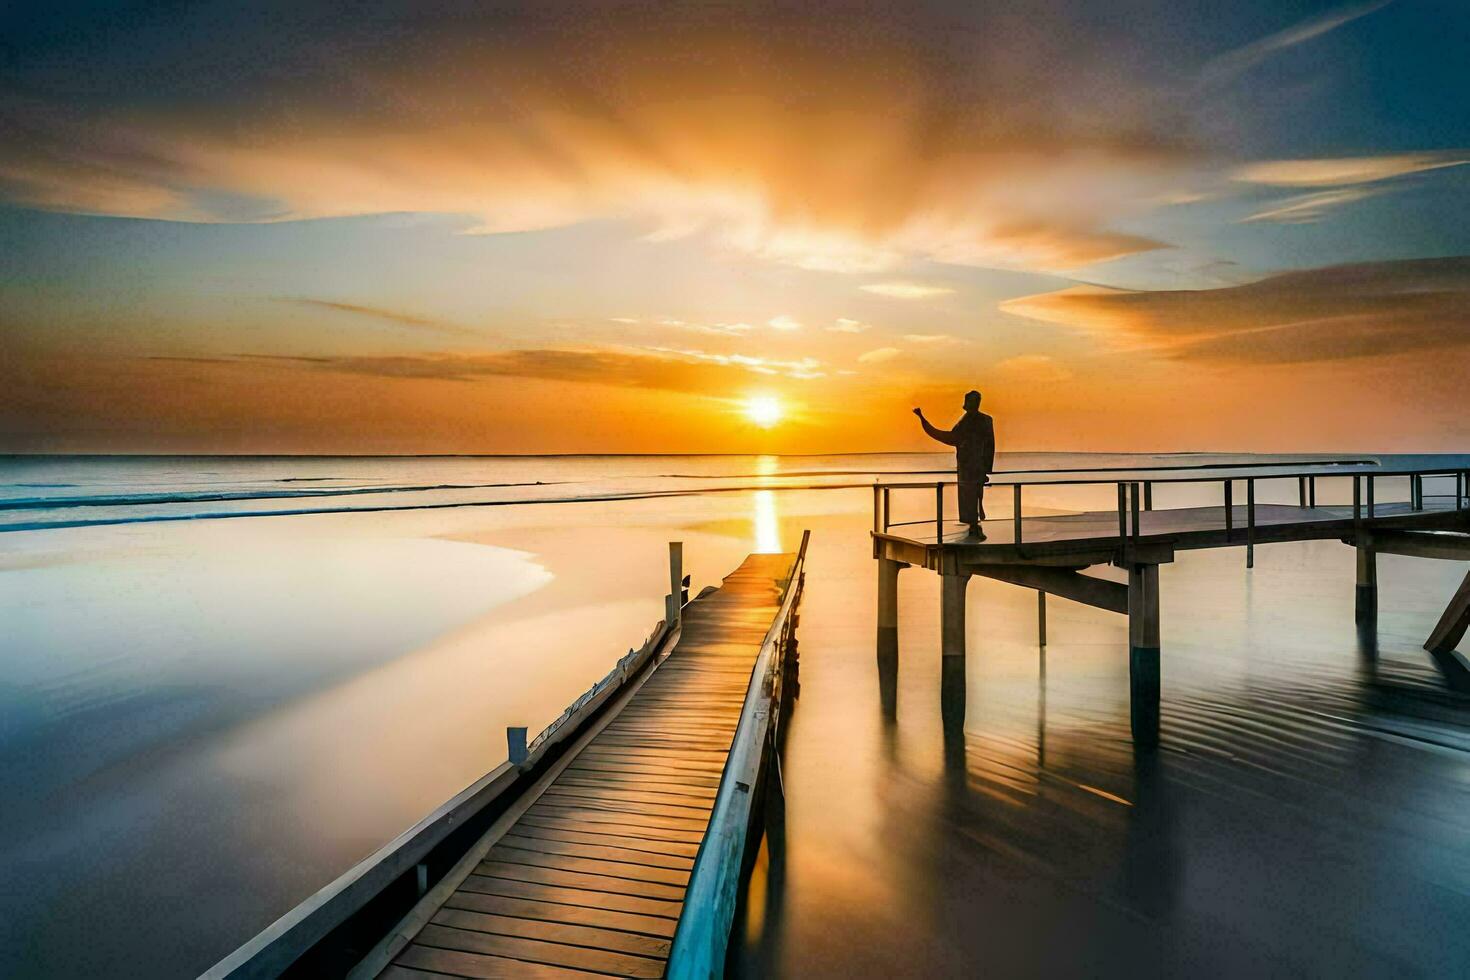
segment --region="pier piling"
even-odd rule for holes
[[[944,658],[956,657],[963,660],[966,652],[965,619],[966,590],[969,576],[965,571],[942,573],[941,633],[941,651]]]
[[[1037,589],[1038,607],[1038,646],[1044,648],[1047,644],[1047,621],[1046,594],[1045,590]]]
[[[1357,569],[1355,607],[1355,621],[1360,624],[1376,621],[1378,605],[1376,552],[1374,549],[1371,536],[1365,534],[1358,538],[1356,547],[1357,557]]]
[[[890,656],[896,658],[898,649],[898,598],[897,591],[898,573],[906,565],[893,559],[878,558],[877,644],[879,658]]]
[[[1157,564],[1138,564],[1129,568],[1130,703],[1130,719],[1133,738],[1137,745],[1155,745],[1158,739],[1161,683],[1161,656],[1159,604],[1159,568]]]

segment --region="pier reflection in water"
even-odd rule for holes
[[[1173,975],[1313,975],[1462,974],[1470,963],[1470,769],[1470,720],[1419,643],[1458,573],[1454,568],[1409,560],[1384,565],[1382,612],[1375,631],[1353,624],[1353,552],[1332,542],[1263,548],[1248,579],[1236,555],[1190,554],[1166,569],[1164,696],[1160,746],[1135,750],[1129,731],[1126,626],[1108,614],[1056,600],[1049,609],[1049,646],[1037,647],[1035,594],[998,583],[971,583],[968,672],[939,657],[939,594],[933,575],[900,575],[898,638],[874,630],[872,563],[861,539],[815,530],[803,618],[802,687],[784,766],[785,822],[763,852],[760,922],[748,921],[733,963],[744,976]]]

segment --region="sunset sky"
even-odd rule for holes
[[[917,4],[371,4],[334,9],[308,2],[8,5],[0,13],[0,451],[171,452],[672,452],[901,450],[926,447],[908,408],[947,420],[974,386],[997,417],[1001,450],[1461,450],[1470,441],[1470,4],[1459,0],[1054,2]]]

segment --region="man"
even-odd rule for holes
[[[983,490],[994,465],[995,444],[993,418],[980,412],[981,394],[973,390],[964,395],[964,416],[948,431],[934,427],[925,417],[921,408],[912,409],[920,420],[924,430],[931,438],[956,448],[960,520],[970,526],[970,537],[982,540],[986,537],[979,523],[984,519]]]

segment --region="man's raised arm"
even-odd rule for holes
[[[947,445],[954,446],[958,445],[958,438],[952,431],[939,429],[931,424],[924,416],[921,409],[915,408],[913,413],[918,416],[925,433],[930,437]]]

